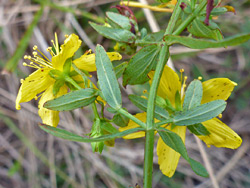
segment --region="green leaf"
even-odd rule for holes
[[[145,99],[139,96],[133,95],[129,95],[129,99],[130,99],[132,103],[140,109],[146,112],[147,110],[147,103],[148,103],[147,99]],[[160,120],[170,119],[169,118],[169,114],[166,110],[162,108],[157,105],[155,105],[155,117]]]
[[[181,44],[190,48],[195,49],[196,49],[217,48],[229,46],[235,46],[245,42],[249,40],[250,39],[250,35],[249,33],[247,34],[235,35],[235,36],[225,39],[218,41],[207,40],[201,39],[197,39],[189,37],[181,36],[170,35],[166,35],[164,36],[164,40],[167,44],[168,45],[172,45],[176,43]]]
[[[94,142],[98,142],[110,140],[122,137],[135,132],[142,131],[145,129],[143,128],[137,128],[131,129],[113,134],[106,135],[95,138],[88,138],[80,136],[62,129],[57,128],[43,124],[40,124],[40,128],[44,130],[46,132],[53,135],[54,136],[67,140],[79,142],[88,142],[86,143]]]
[[[207,103],[201,105],[195,108],[193,108],[189,110],[178,112],[175,115],[174,113],[173,120],[174,124],[181,126],[190,125],[203,122],[211,119],[218,115],[224,110],[226,106],[226,102],[223,100],[214,100],[214,101]]]
[[[200,19],[196,18],[188,27],[189,28],[187,28],[190,33],[195,36],[198,37],[204,38],[208,38],[216,40],[221,40],[223,37],[220,32],[219,32],[221,36],[218,35],[218,31],[220,30],[216,29],[212,30],[214,29],[212,29],[208,26],[202,21]]]
[[[96,59],[97,75],[98,79],[101,90],[104,97],[104,98],[111,107],[117,110],[121,107],[122,101],[121,97],[121,93],[118,82],[115,75],[112,64],[104,49],[101,45],[97,45],[96,50],[96,56],[95,61]]]
[[[185,146],[180,136],[177,134],[167,129],[163,128],[158,128],[157,131],[164,142],[167,145],[177,152],[188,162],[195,173],[201,176],[206,177],[208,176],[208,174],[205,168],[198,162],[190,158],[189,157]]]
[[[141,46],[144,46],[149,44],[161,42],[164,35],[164,31],[162,29],[161,31],[153,33],[151,33],[147,35],[143,38],[141,39],[143,40],[137,40],[136,43],[137,43]]]
[[[117,79],[122,76],[123,73],[128,64],[127,62],[124,62],[118,65],[119,66],[114,67],[114,69],[116,76]]]
[[[111,12],[107,12],[106,14],[107,18],[118,26],[119,26],[119,28],[125,29],[129,31],[130,31],[132,26],[131,23],[130,19],[127,17],[117,13]]]
[[[129,122],[129,118],[119,113],[115,114],[112,120],[112,122],[116,124],[117,126],[122,127],[126,127],[127,126]]]
[[[187,127],[191,133],[192,132],[194,134],[199,136],[200,135],[205,135],[205,136],[210,134],[210,133],[205,126],[204,126],[200,123],[198,124],[187,126]]]
[[[130,43],[134,43],[136,38],[136,36],[134,34],[127,30],[123,29],[107,27],[106,26],[98,25],[92,22],[89,22],[92,27],[100,34],[106,37],[107,38],[120,42]]]
[[[200,105],[203,93],[202,83],[198,80],[193,80],[189,85],[185,94],[185,96],[183,104],[183,109],[184,111],[187,110],[194,108]]]
[[[98,90],[90,88],[86,88],[88,89],[83,89],[71,92],[61,96],[55,99],[47,101],[44,105],[45,108],[56,111],[62,111],[71,110],[86,106],[94,102],[96,98],[98,95]]]
[[[149,79],[147,75],[151,70],[155,70],[155,67],[158,60],[159,54],[161,47],[157,45],[153,44],[154,45],[149,45],[145,47],[144,47],[135,54],[130,61],[125,71],[124,70],[123,80],[123,84],[124,86],[128,84],[134,85],[137,84],[142,84],[148,81]]]

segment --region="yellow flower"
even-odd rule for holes
[[[68,58],[72,58],[77,50],[80,48],[82,42],[77,35],[73,34],[66,36],[64,43],[59,49],[58,41],[56,33],[55,35],[55,41],[56,42],[52,41],[54,48],[50,47],[46,50],[50,52],[52,57],[51,60],[39,51],[35,45],[33,49],[35,50],[33,53],[34,57],[28,56],[24,56],[24,59],[27,59],[31,61],[30,64],[23,63],[24,66],[28,66],[37,69],[37,70],[28,76],[25,80],[21,80],[21,86],[18,93],[16,100],[16,109],[19,110],[21,109],[20,103],[29,101],[33,99],[38,99],[37,95],[40,94],[41,97],[38,104],[39,109],[38,113],[42,120],[44,124],[50,125],[56,127],[59,122],[59,112],[46,109],[43,106],[46,101],[53,99],[67,93],[69,89],[63,81],[62,85],[55,95],[53,93],[53,88],[56,82],[56,80],[49,75],[51,71],[63,72],[64,64]],[[95,62],[95,54],[89,54],[89,52],[83,55],[79,58],[72,61],[78,68],[89,72],[96,71]],[[121,56],[119,53],[113,52],[108,53],[111,60],[120,60]],[[83,81],[80,75],[76,75],[71,78],[78,83]],[[81,87],[84,87],[83,84],[80,84]],[[73,70],[72,66],[69,70]],[[41,56],[36,53],[39,52]]]
[[[218,147],[224,147],[234,149],[238,148],[242,142],[241,138],[230,128],[225,124],[216,118],[211,119],[202,123],[207,129],[211,133],[206,136],[197,136],[206,143],[208,147],[211,145]],[[218,99],[227,100],[234,88],[237,84],[233,82],[226,78],[214,78],[216,79],[211,79],[202,83],[203,89],[203,97],[201,103],[206,103]],[[171,103],[174,108],[175,106],[175,95],[178,90],[179,93],[180,91],[182,98],[184,94],[185,82],[182,87],[179,77],[172,69],[167,66],[165,66],[161,80],[158,88],[157,95],[163,98],[167,96]],[[173,176],[177,167],[180,156],[180,154],[169,147],[165,144],[161,138],[159,138],[157,146],[158,163],[163,174],[169,177]],[[185,143],[186,126],[176,126],[171,130],[171,126],[165,125],[166,128],[174,132],[180,136]],[[125,137],[125,139],[131,139],[145,136],[145,132],[140,132],[138,133],[134,133]],[[131,121],[130,121],[127,127],[121,128],[118,130],[122,131],[140,126]],[[142,121],[146,122],[146,113],[136,114],[136,117]],[[150,73],[148,77],[153,78],[153,73]]]

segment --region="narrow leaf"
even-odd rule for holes
[[[53,135],[54,136],[67,140],[79,142],[98,142],[110,140],[122,137],[135,132],[141,131],[145,130],[142,128],[137,128],[131,129],[113,134],[106,135],[95,138],[88,138],[80,136],[62,129],[57,128],[43,124],[40,124],[40,128],[44,130],[46,132]]]
[[[98,25],[92,22],[89,22],[92,27],[100,34],[106,37],[107,38],[112,39],[119,42],[132,43],[135,41],[136,37],[134,34],[127,30],[123,29],[107,27],[106,26]]]
[[[56,111],[62,111],[71,110],[86,106],[94,102],[98,95],[98,90],[90,88],[86,88],[88,89],[84,89],[71,92],[52,100],[47,101],[44,105],[45,108]]]
[[[185,146],[180,136],[177,134],[167,129],[163,128],[159,128],[157,131],[164,142],[167,145],[177,152],[188,162],[195,173],[203,177],[208,177],[208,174],[206,170],[203,166],[203,165],[189,157]]]
[[[126,62],[124,62],[120,64],[119,65],[114,67],[114,69],[116,76],[117,79],[122,76],[123,72],[124,72],[126,67],[127,67],[128,63]]]
[[[217,116],[224,110],[226,106],[226,102],[223,100],[214,100],[214,101],[207,103],[201,105],[195,108],[193,108],[189,110],[178,112],[174,115],[173,120],[174,124],[179,125],[191,125],[209,120]]]
[[[105,99],[110,106],[115,109],[119,109],[121,107],[122,101],[121,97],[121,93],[118,82],[115,75],[112,64],[104,49],[101,45],[97,45],[96,50],[96,61],[97,73],[98,79],[102,93]]]
[[[147,99],[145,99],[141,97],[134,95],[129,95],[129,99],[130,99],[132,103],[140,109],[146,112],[147,110],[147,101],[148,103]],[[157,105],[155,105],[155,117],[160,120],[164,120],[169,119],[169,114],[166,110],[162,108]]]
[[[149,79],[147,75],[151,70],[155,70],[155,67],[158,60],[159,54],[161,47],[158,45],[153,44],[155,45],[149,45],[143,48],[134,55],[130,61],[125,71],[124,70],[123,80],[123,84],[124,86],[128,84],[134,85],[137,84],[142,84],[148,81]]]
[[[167,45],[172,45],[176,43],[181,44],[190,48],[195,49],[196,49],[217,48],[231,46],[235,46],[245,42],[249,40],[250,39],[250,35],[249,33],[247,34],[235,35],[235,36],[222,40],[218,41],[208,40],[191,38],[191,37],[180,36],[168,35],[164,36],[164,41],[166,41]]]
[[[183,111],[191,109],[200,105],[202,97],[203,92],[202,83],[198,80],[193,80],[189,85],[185,94],[185,96],[183,104]]]
[[[200,122],[199,124],[191,125],[186,127],[190,130],[189,131],[196,135],[200,136],[201,135],[209,135],[210,133],[205,126],[203,126]]]

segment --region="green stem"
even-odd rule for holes
[[[154,130],[150,130],[146,131],[145,151],[144,158],[144,188],[150,188],[152,187],[152,183],[153,167],[153,158],[154,140]]]
[[[78,85],[71,77],[67,76],[65,76],[65,81],[66,81],[73,85],[75,88],[79,90],[84,89]]]
[[[95,102],[92,103],[92,107],[94,114],[95,118],[101,119],[100,118],[96,105],[96,103]]]
[[[138,119],[134,116],[129,113],[125,110],[121,108],[118,110],[119,113],[127,117],[131,120],[138,124],[140,127],[145,128],[146,128],[146,124],[140,120]]]
[[[180,35],[183,30],[187,28],[187,26],[198,16],[196,15],[200,15],[198,14],[203,10],[207,3],[207,0],[203,0],[198,6],[194,12],[186,18],[187,19],[183,22],[182,23],[175,31],[174,33],[173,31],[173,35]]]

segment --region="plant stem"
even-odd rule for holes
[[[152,187],[152,183],[153,163],[153,158],[154,138],[154,115],[155,103],[156,95],[161,76],[166,62],[169,56],[169,47],[165,44],[163,44],[159,57],[159,61],[157,64],[155,72],[152,83],[150,89],[148,102],[147,111],[146,136],[144,155],[144,187],[146,188],[150,188]]]
[[[147,130],[146,133],[145,149],[144,156],[144,188],[150,188],[152,187],[152,183],[153,167],[153,158],[154,140],[154,131],[153,129],[151,130]]]
[[[173,31],[173,35],[180,35],[182,31],[186,28],[187,28],[187,27],[196,17],[204,8],[206,6],[207,2],[206,0],[203,0],[198,6],[194,12],[188,16],[184,22],[182,22],[182,23],[175,31],[174,33]]]

